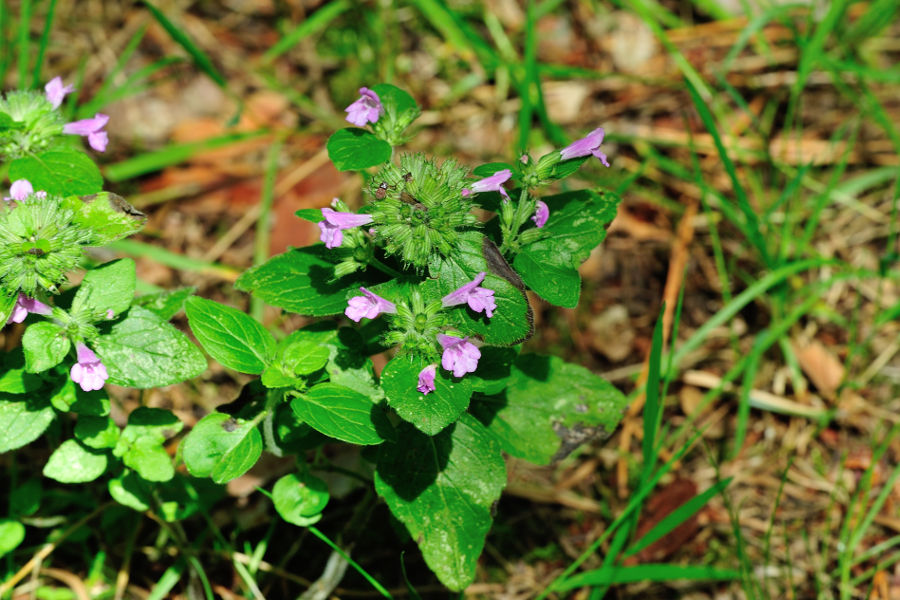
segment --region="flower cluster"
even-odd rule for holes
[[[0,153],[15,158],[30,155],[50,148],[54,138],[64,134],[86,136],[89,146],[98,152],[104,152],[108,143],[108,135],[104,129],[109,119],[107,115],[98,112],[91,118],[65,123],[59,109],[68,94],[74,91],[74,86],[64,85],[60,77],[56,77],[46,84],[43,94],[29,90],[8,92],[0,101],[0,113],[4,114],[11,120],[11,124],[0,132]]]
[[[461,377],[476,370],[481,353],[477,346],[469,341],[468,337],[457,337],[439,332],[433,339],[432,343],[436,341],[441,349],[441,366],[455,377]],[[470,281],[442,298],[439,308],[450,308],[464,304],[477,313],[483,312],[489,319],[497,308],[494,296],[495,291],[481,286],[486,276],[486,272],[480,272]],[[383,313],[395,315],[399,313],[397,305],[361,286],[362,296],[355,296],[349,299],[344,315],[356,322],[360,322],[362,318],[372,319]],[[435,390],[436,364],[429,364],[419,373],[417,390],[425,394]]]

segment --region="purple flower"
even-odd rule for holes
[[[549,208],[547,204],[541,200],[537,200],[535,212],[531,218],[534,222],[537,228],[542,228],[546,223],[549,217]]]
[[[45,85],[45,92],[47,100],[51,103],[54,109],[59,107],[67,94],[75,90],[72,85],[63,85],[61,77],[57,76]]]
[[[496,191],[500,193],[508,200],[509,198],[508,194],[502,185],[504,183],[511,178],[511,169],[503,169],[488,177],[475,182],[468,188],[462,191],[463,197],[467,196],[473,192],[477,192]]]
[[[330,249],[341,245],[343,238],[342,230],[364,225],[372,222],[373,216],[366,214],[359,214],[348,212],[338,212],[326,207],[321,209],[324,219],[323,221],[316,223],[321,231],[320,240],[325,243],[326,248]]]
[[[105,151],[108,141],[108,137],[106,132],[102,130],[109,120],[108,116],[98,112],[93,118],[80,120],[66,124],[63,129],[63,133],[86,136],[89,144],[94,150],[101,152]]]
[[[347,308],[345,310],[345,315],[353,321],[358,322],[364,317],[369,319],[373,319],[382,313],[396,314],[397,310],[395,304],[371,292],[363,287],[359,287],[365,296],[356,296],[349,299]]]
[[[591,154],[598,158],[605,166],[609,167],[609,163],[605,154],[598,149],[604,137],[604,130],[602,127],[594,130],[583,138],[576,141],[559,152],[563,160],[591,155]]]
[[[360,127],[365,126],[367,122],[376,123],[384,110],[383,106],[377,94],[373,91],[365,87],[359,88],[360,98],[354,102],[345,109],[347,113],[346,120],[351,123]]]
[[[101,389],[108,378],[108,373],[105,367],[95,353],[83,343],[76,344],[77,358],[77,363],[73,365],[70,371],[70,376],[73,382],[80,384],[83,391],[91,391]]]
[[[477,368],[478,361],[481,356],[480,350],[473,344],[468,341],[469,337],[461,338],[440,334],[436,337],[443,348],[442,360],[441,363],[444,369],[452,372],[455,377],[461,377],[467,373],[474,372]]]
[[[435,390],[436,364],[429,364],[421,370],[418,376],[418,384],[416,390],[424,394],[427,394]]]
[[[29,313],[45,315],[51,314],[52,310],[49,306],[33,298],[28,297],[20,293],[7,323],[19,323],[23,322]]]
[[[42,191],[34,192],[33,187],[28,180],[20,179],[13,182],[10,187],[10,196],[2,198],[6,201],[14,200],[18,202],[21,202],[27,199],[30,195],[34,194],[38,198],[46,198],[46,192]]]
[[[485,278],[486,272],[480,272],[472,281],[464,285],[442,298],[442,305],[444,308],[467,303],[469,307],[476,312],[485,312],[488,318],[492,317],[493,312],[496,308],[496,304],[494,298],[494,290],[487,289],[479,286]]]

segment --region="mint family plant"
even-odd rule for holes
[[[106,150],[105,115],[66,124],[59,107],[69,88],[56,78],[41,91],[13,91],[0,101],[0,149],[8,162],[12,190],[0,209],[0,322],[25,323],[20,347],[0,356],[0,423],[0,452],[12,451],[45,435],[57,444],[42,473],[66,484],[106,478],[110,495],[121,504],[171,520],[184,519],[217,495],[196,493],[204,478],[220,485],[246,473],[265,452],[299,457],[295,471],[278,479],[269,493],[281,519],[305,528],[320,521],[329,499],[328,485],[313,473],[324,466],[320,446],[339,442],[363,447],[361,479],[374,478],[374,489],[419,547],[427,564],[447,587],[457,591],[471,583],[506,477],[504,453],[539,464],[557,461],[583,442],[610,434],[619,422],[626,398],[600,376],[555,357],[519,353],[534,330],[527,289],[554,305],[576,307],[580,293],[579,265],[602,240],[619,203],[614,194],[585,190],[543,196],[542,189],[570,175],[594,156],[607,165],[600,128],[569,146],[533,160],[527,153],[510,163],[490,163],[470,171],[453,160],[398,152],[420,110],[408,93],[386,84],[360,89],[360,98],[347,108],[347,120],[357,126],[337,131],[328,141],[329,156],[338,169],[361,172],[369,202],[356,212],[336,198],[330,207],[297,211],[299,217],[318,224],[321,243],[291,250],[243,273],[235,287],[285,311],[324,319],[278,338],[250,316],[182,289],[135,298],[135,263],[123,258],[87,270],[79,286],[67,288],[68,275],[81,269],[83,247],[102,246],[139,230],[145,217],[118,197],[102,190],[102,176],[91,158],[72,144],[82,135],[96,152]],[[121,425],[112,420],[105,383],[140,389],[167,385],[198,376],[208,364],[194,344],[167,321],[184,307],[194,336],[210,356],[229,369],[256,376],[233,401],[203,418],[180,441],[177,458],[189,475],[175,465],[164,447],[183,427],[171,411],[141,406]],[[371,357],[381,352],[391,357],[377,377]]]
[[[355,212],[337,197],[329,208],[299,210],[296,216],[317,223],[322,243],[290,250],[240,275],[236,287],[277,308],[312,317],[330,317],[277,339],[260,324],[239,310],[194,296],[185,302],[190,327],[205,350],[225,367],[261,377],[248,386],[239,403],[205,417],[184,439],[181,455],[190,473],[222,483],[247,471],[264,451],[304,456],[308,449],[337,440],[366,447],[361,456],[374,466],[374,489],[417,543],[427,564],[447,587],[459,591],[474,580],[476,564],[492,522],[492,508],[507,481],[503,453],[543,465],[557,460],[585,441],[610,434],[618,424],[625,406],[625,396],[601,378],[560,358],[520,353],[522,344],[533,334],[533,313],[526,293],[529,289],[553,305],[576,307],[581,285],[577,267],[602,240],[619,202],[614,195],[585,189],[542,197],[540,190],[573,173],[592,156],[608,164],[600,148],[604,130],[597,129],[571,145],[533,160],[527,153],[510,163],[493,163],[474,168],[474,177],[456,161],[398,152],[420,110],[410,95],[394,86],[383,84],[360,89],[360,98],[345,110],[352,127],[333,133],[326,147],[336,168],[361,172],[369,201]],[[300,460],[301,468],[276,482],[271,497],[282,518],[301,527],[317,522],[327,501],[327,486]],[[391,358],[377,377],[370,357],[383,351]],[[343,314],[356,325],[347,327],[332,316]]]

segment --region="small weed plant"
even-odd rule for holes
[[[43,476],[74,485],[105,477],[112,500],[138,511],[153,510],[162,521],[177,521],[197,511],[204,495],[193,494],[199,477],[221,485],[246,473],[264,453],[297,457],[296,468],[265,491],[282,519],[299,527],[312,527],[328,509],[329,488],[316,474],[322,445],[360,445],[359,472],[417,543],[428,566],[449,589],[461,590],[471,583],[506,477],[504,454],[544,465],[559,459],[584,442],[611,434],[622,416],[626,398],[610,384],[582,367],[554,357],[519,352],[535,328],[527,291],[556,306],[575,307],[582,285],[576,268],[603,239],[619,200],[612,194],[587,189],[550,195],[543,191],[595,157],[608,167],[599,128],[567,147],[536,158],[524,153],[507,163],[484,164],[471,171],[451,158],[402,152],[420,108],[406,92],[387,84],[360,89],[360,98],[345,110],[352,127],[338,131],[328,140],[328,154],[338,170],[362,173],[367,201],[356,211],[336,197],[329,208],[298,210],[297,217],[317,223],[322,243],[287,251],[243,273],[234,285],[261,301],[285,311],[319,319],[300,330],[276,335],[246,313],[181,289],[136,297],[135,263],[123,258],[87,269],[76,286],[85,248],[103,246],[140,230],[145,217],[119,197],[103,190],[103,179],[91,156],[76,147],[83,136],[93,151],[106,150],[105,115],[66,124],[58,108],[70,89],[57,77],[42,91],[9,91],[0,102],[0,146],[12,185],[0,208],[0,321],[21,331],[21,344],[0,355],[0,452],[11,452],[45,435],[56,447],[43,469]],[[202,351],[168,321],[184,308],[192,332],[207,354],[228,369],[254,376],[233,402],[204,417],[179,440],[174,460],[166,448],[182,433],[182,422],[168,409],[141,407],[129,412],[126,424],[111,419],[106,384],[139,389],[167,386],[199,376],[208,366]],[[370,357],[384,352],[388,359],[379,375]],[[366,515],[377,497],[370,493],[357,512]],[[364,518],[349,521],[363,528]]]

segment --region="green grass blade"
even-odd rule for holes
[[[648,365],[648,374],[645,389],[645,402],[643,412],[643,438],[642,442],[643,464],[641,479],[642,484],[648,481],[655,467],[657,459],[657,447],[656,440],[662,423],[663,404],[660,397],[660,382],[661,360],[663,349],[663,314],[665,310],[665,304],[662,305],[654,330]]]
[[[179,270],[206,273],[232,282],[236,280],[241,271],[234,268],[189,257],[175,253],[154,245],[132,240],[126,239],[110,243],[107,248],[133,256],[141,256],[149,258],[159,263]]]
[[[41,37],[39,41],[37,55],[33,69],[31,88],[36,88],[41,84],[41,73],[45,54],[48,47],[54,19],[57,0],[51,0],[47,12]]]
[[[189,36],[171,21],[155,6],[148,0],[144,0],[143,4],[148,8],[154,18],[177,44],[181,46],[191,57],[195,65],[223,89],[227,89],[227,82],[223,75],[217,70],[209,56],[192,41]]]
[[[335,2],[328,2],[285,35],[262,56],[262,64],[267,65],[292,48],[303,39],[326,28],[332,21],[351,7],[351,3],[346,0],[339,0]]]
[[[198,141],[171,145],[156,151],[147,153],[107,166],[104,172],[106,179],[113,182],[118,182],[156,171],[185,161],[201,152],[226,146],[230,144],[263,136],[271,133],[266,130],[256,130],[258,131],[234,133]]]
[[[20,15],[18,24],[17,39],[17,73],[18,77],[17,84],[20,89],[28,89],[27,80],[29,61],[31,56],[30,49],[30,24],[32,16],[32,5],[31,0],[22,0],[20,7]]]
[[[666,475],[675,464],[679,462],[693,445],[696,440],[702,437],[708,426],[694,432],[692,436],[680,447],[664,465],[660,467],[650,480],[633,494],[625,508],[601,535],[546,588],[538,596],[535,600],[543,600],[549,594],[557,590],[567,579],[588,557],[592,556],[609,537],[612,533],[617,531],[620,526],[626,522],[655,488],[660,479]]]
[[[656,564],[642,564],[633,566],[615,566],[582,573],[567,580],[556,588],[559,592],[587,586],[609,585],[640,582],[663,582],[676,580],[729,581],[741,578],[740,570],[733,569],[694,565]]]
[[[784,266],[770,272],[752,284],[701,326],[694,333],[690,338],[675,350],[671,363],[671,369],[677,369],[681,359],[701,345],[708,335],[710,331],[726,323],[748,304],[758,298],[772,287],[780,283],[795,274],[835,262],[831,260],[815,258],[798,261]]]
[[[718,494],[728,486],[733,478],[730,477],[721,481],[684,503],[661,520],[649,531],[631,546],[625,553],[625,557],[633,556],[669,533],[699,511],[711,498]]]
[[[810,74],[823,58],[825,50],[825,44],[828,37],[842,21],[848,4],[848,0],[834,0],[827,4],[828,10],[824,17],[819,23],[808,42],[801,49],[801,54],[798,65],[796,78],[792,86],[792,97],[797,98],[803,89]]]
[[[12,55],[11,46],[7,32],[9,26],[10,14],[5,0],[0,0],[0,81],[5,81]]]
[[[280,139],[269,148],[260,203],[260,213],[257,223],[254,245],[254,253],[253,266],[259,265],[268,260],[271,234],[270,228],[271,222],[271,212],[275,193],[274,191],[283,141]],[[251,300],[251,316],[259,322],[263,321],[264,302],[254,296]]]
[[[724,144],[712,113],[707,103],[690,80],[686,78],[685,82],[692,99],[694,106],[704,125],[712,137],[720,158],[733,187],[739,209],[743,214],[745,221],[743,230],[749,241],[756,249],[766,266],[772,266],[769,257],[769,252],[766,246],[763,232],[754,209],[749,203],[745,190],[738,177],[736,168]]]
[[[180,580],[184,572],[186,565],[184,560],[178,560],[175,564],[165,570],[163,574],[154,586],[150,593],[145,600],[163,600],[171,596],[169,594],[174,587]]]
[[[383,596],[387,598],[392,598],[391,594],[376,580],[356,562],[343,550],[333,542],[323,533],[315,527],[311,526],[307,529],[325,543],[333,550],[339,554],[364,578]]]
[[[470,27],[464,22],[456,12],[447,7],[443,0],[412,0],[411,4],[415,5],[428,22],[440,33],[449,44],[458,50],[476,57],[482,65],[488,72],[492,72],[501,61],[494,50]]]

